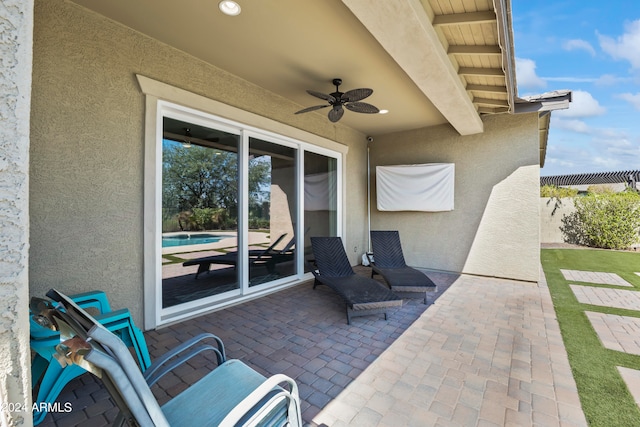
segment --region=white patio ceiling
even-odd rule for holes
[[[482,132],[481,114],[502,113],[513,109],[515,81],[510,8],[510,0],[468,0],[398,0],[381,2],[366,0],[238,0],[242,8],[240,16],[230,17],[220,13],[217,0],[72,0],[76,3],[238,76],[279,96],[292,100],[302,108],[323,103],[306,93],[306,88],[325,93],[333,92],[332,79],[338,77],[343,80],[342,91],[364,86],[374,89],[374,94],[365,100],[390,113],[376,116],[346,112],[341,123],[367,134],[374,135],[447,123],[464,135]],[[326,114],[327,109],[306,114]]]

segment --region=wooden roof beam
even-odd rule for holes
[[[502,52],[499,46],[493,46],[475,45],[471,46],[463,45],[450,45],[447,53],[453,55],[470,55],[493,56],[501,56]]]
[[[484,98],[474,97],[473,102],[475,104],[479,104],[491,106],[496,107],[508,107],[508,101],[506,100],[494,99],[488,99]]]
[[[430,18],[420,0],[396,0],[389,2],[377,2],[373,8],[371,0],[341,0],[345,5],[372,35],[420,90],[461,135],[470,135],[483,132],[484,125],[462,82],[436,31],[433,26]]]
[[[474,91],[494,93],[499,93],[506,94],[507,90],[506,86],[495,86],[483,85],[471,84],[467,84],[466,89],[468,91]]]
[[[441,15],[436,15],[432,23],[434,27],[452,25],[465,25],[474,24],[493,23],[497,21],[496,14],[492,11],[482,11],[480,12],[472,12]]]
[[[464,67],[460,67],[458,71],[459,75],[485,76],[490,77],[504,77],[504,71],[499,68],[484,68]]]

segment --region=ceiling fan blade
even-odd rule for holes
[[[329,110],[328,116],[329,120],[334,123],[340,120],[344,113],[344,108],[343,110],[342,106],[338,105],[339,106],[334,106],[330,112]]]
[[[360,89],[355,89],[347,91],[342,96],[342,100],[345,102],[352,102],[359,101],[366,98],[372,94],[374,90],[367,88],[358,88]]]
[[[326,94],[311,90],[307,90],[307,93],[318,98],[325,100],[331,103],[332,103],[336,102],[336,98],[334,96]]]
[[[362,113],[372,114],[379,113],[380,110],[376,107],[370,104],[362,102],[351,102],[346,104],[345,103],[345,107],[351,111]]]
[[[328,104],[326,105],[318,105],[306,108],[296,112],[295,114],[299,114],[317,110],[320,109],[325,108],[331,106]]]

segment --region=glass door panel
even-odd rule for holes
[[[306,260],[312,257],[311,245],[309,238],[313,236],[337,236],[338,227],[337,196],[337,159],[312,152],[304,151],[304,226],[305,230],[304,237],[304,256]],[[304,267],[307,272],[308,268]]]
[[[238,173],[239,135],[171,118],[163,117],[162,165],[162,307],[166,308],[208,297],[233,292],[239,293],[238,254]]]
[[[296,156],[297,149],[251,137],[249,137],[248,197],[248,247],[249,287],[261,285],[282,278],[297,274],[295,258],[295,234],[297,213]]]

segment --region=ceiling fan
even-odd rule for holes
[[[362,88],[350,90],[344,93],[339,91],[339,87],[342,83],[341,79],[337,78],[332,81],[336,87],[336,91],[330,94],[325,94],[311,90],[307,90],[308,94],[324,100],[329,104],[318,105],[306,108],[296,112],[295,114],[300,114],[328,107],[332,107],[327,116],[331,122],[336,122],[340,120],[344,113],[343,107],[355,112],[361,113],[374,114],[380,111],[377,107],[367,103],[359,102],[372,94],[374,90],[367,88]]]

